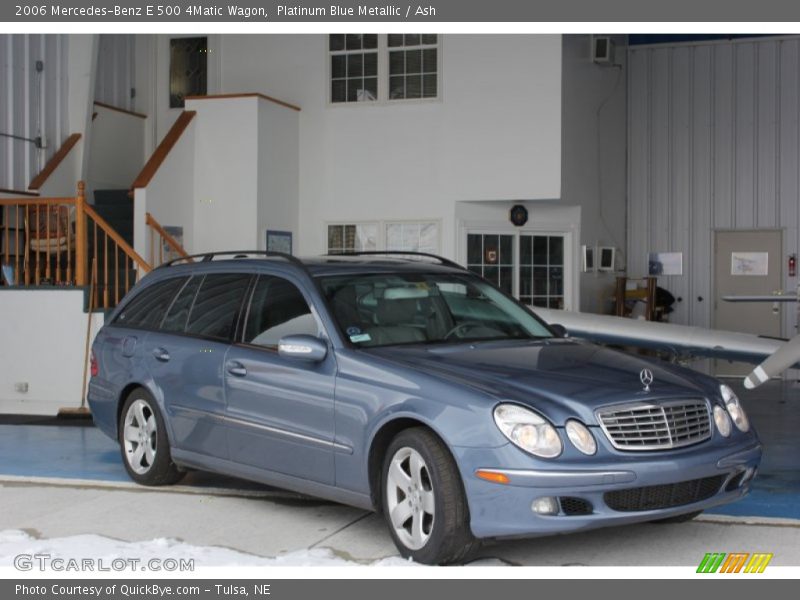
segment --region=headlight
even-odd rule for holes
[[[513,443],[525,451],[540,457],[549,458],[557,457],[562,452],[562,445],[561,440],[555,428],[547,421],[535,412],[513,404],[499,404],[494,411],[494,420],[501,432]]]
[[[727,412],[720,405],[715,405],[713,411],[714,420],[718,430],[723,437],[729,437],[731,430],[731,423]]]
[[[740,431],[747,432],[750,428],[749,421],[742,407],[736,394],[729,386],[722,384],[720,387],[720,392],[725,404],[727,410],[733,422]]]
[[[581,452],[587,455],[594,455],[597,449],[595,440],[590,430],[580,422],[576,420],[568,420],[565,427],[568,437],[574,446]]]

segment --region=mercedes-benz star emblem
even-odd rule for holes
[[[640,375],[640,380],[643,386],[645,392],[650,392],[650,386],[653,382],[654,378],[652,371],[646,368],[641,370]]]

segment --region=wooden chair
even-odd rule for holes
[[[69,206],[47,205],[49,206],[37,206],[29,211],[25,219],[25,228],[27,239],[25,250],[25,274],[27,284],[32,273],[32,280],[35,285],[40,285],[43,281],[47,284],[72,284],[75,244],[74,208]]]

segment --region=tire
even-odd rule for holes
[[[391,441],[384,458],[381,481],[381,505],[390,533],[402,556],[424,564],[446,564],[463,562],[477,550],[479,543],[470,532],[468,510],[462,484],[456,464],[448,449],[434,433],[422,427],[403,430]]]
[[[130,477],[136,482],[143,485],[154,486],[175,484],[185,474],[172,462],[165,424],[156,403],[146,390],[139,388],[130,393],[124,404],[120,415],[119,428],[119,442],[123,463]]]
[[[662,519],[655,520],[650,522],[657,524],[674,524],[686,522],[693,520],[703,512],[702,510],[697,510],[699,511],[695,511],[674,516]]]

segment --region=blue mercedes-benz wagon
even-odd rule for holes
[[[572,339],[481,278],[447,260],[423,255],[344,255],[301,260],[289,255],[250,252],[209,254],[166,264],[145,277],[112,313],[94,341],[88,398],[96,425],[119,443],[125,467],[135,481],[148,486],[175,483],[188,468],[215,471],[382,512],[400,554],[428,564],[465,561],[482,539],[546,535],[642,521],[681,521],[746,495],[761,458],[761,446],[733,389],[712,378],[674,365]]]

